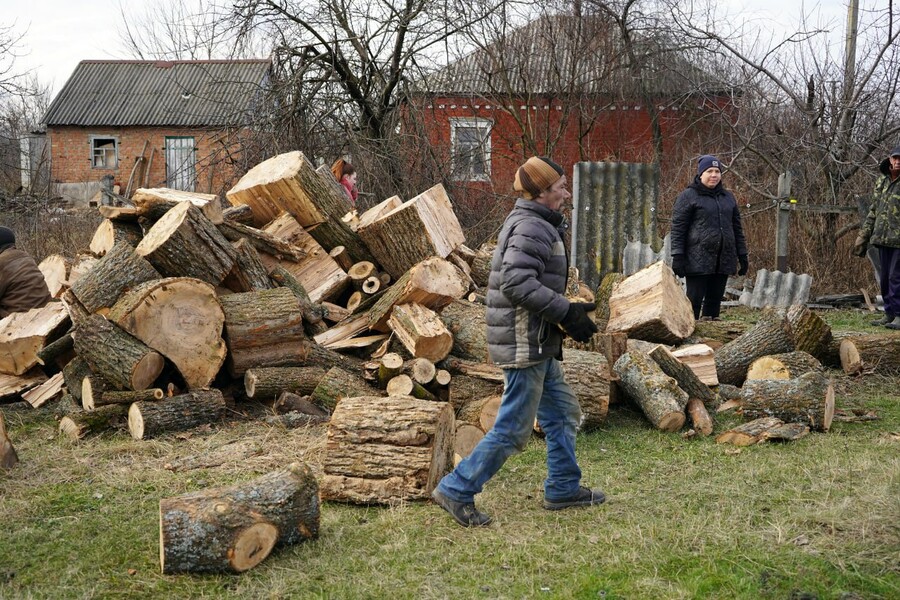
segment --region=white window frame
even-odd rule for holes
[[[90,147],[91,155],[90,159],[92,168],[97,169],[113,170],[118,168],[119,158],[118,154],[119,144],[118,136],[90,135]],[[113,140],[112,152],[110,153],[108,148],[104,149],[97,148],[95,144],[101,140]],[[108,157],[112,154],[113,164],[108,164],[105,158],[103,165],[97,163],[98,152],[102,153],[103,157]]]
[[[451,157],[452,179],[459,181],[491,181],[491,136],[494,123],[492,119],[472,117],[455,117],[450,119]],[[462,127],[480,129],[484,130],[482,145],[485,169],[483,174],[472,173],[471,164],[463,172],[457,162],[457,129]]]

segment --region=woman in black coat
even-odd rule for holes
[[[677,197],[674,208],[670,235],[673,272],[677,275],[686,278],[686,293],[692,304],[695,318],[700,318],[702,312],[704,320],[718,320],[721,302],[729,274],[746,275],[748,268],[748,254],[739,211],[733,194],[725,189],[722,183],[722,165],[715,156],[705,155],[699,158],[698,171],[693,182]]]

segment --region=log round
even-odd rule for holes
[[[845,373],[854,375],[866,372],[885,374],[894,374],[900,371],[900,334],[876,334],[872,335],[849,337],[842,339],[839,352],[841,366]]]
[[[99,315],[92,315],[79,326],[74,335],[74,345],[79,356],[84,357],[92,371],[106,380],[113,389],[142,390],[150,386],[162,371],[165,361],[161,355],[113,323]]]
[[[782,380],[770,380],[766,379],[747,381],[742,388],[741,397],[744,419],[749,420],[772,416],[787,422],[800,422],[817,431],[828,431],[834,415],[834,390],[831,381],[819,372],[808,372],[794,379]]]
[[[247,370],[244,376],[244,384],[247,397],[262,401],[268,401],[276,398],[285,391],[307,396],[311,394],[328,371],[324,367],[316,366],[310,367],[285,367],[255,368]]]
[[[581,426],[585,431],[597,429],[606,421],[610,400],[610,375],[609,366],[604,356],[599,353],[573,349],[565,351],[562,367],[565,374],[566,381],[575,393],[581,407],[583,419]]]
[[[386,387],[389,381],[401,373],[404,363],[402,356],[398,353],[390,352],[384,355],[381,359],[378,366],[377,379],[381,387]]]
[[[137,402],[132,404],[128,411],[128,426],[132,437],[137,440],[145,439],[172,432],[184,431],[202,425],[217,422],[225,415],[226,405],[221,392],[217,389],[210,389],[191,392],[181,395],[171,397],[159,402]]]
[[[771,379],[792,379],[808,372],[823,372],[823,366],[813,355],[803,351],[797,351],[782,354],[760,357],[751,364],[747,373],[746,380]]]
[[[75,441],[82,439],[88,435],[101,433],[117,426],[124,426],[129,408],[124,405],[110,405],[99,407],[92,411],[72,412],[61,418],[59,424],[59,434]]]
[[[659,366],[645,354],[635,351],[628,351],[620,357],[613,367],[620,378],[620,384],[626,395],[638,404],[651,423],[662,431],[671,432],[678,431],[685,423],[685,408],[689,396],[678,387],[676,380],[666,375]]]
[[[820,360],[827,354],[829,346],[833,338],[830,327],[819,316],[804,305],[793,305],[787,309],[786,315],[791,327],[795,350],[805,352]]]
[[[332,367],[324,376],[310,395],[310,400],[317,405],[332,412],[340,399],[348,397],[375,395],[379,392],[367,383],[360,374],[338,367]]]
[[[454,440],[454,463],[457,464],[459,460],[468,456],[485,435],[481,428],[467,423],[461,423],[457,425]]]
[[[437,370],[433,362],[426,358],[415,358],[404,366],[405,370],[414,381],[423,385],[427,385],[433,381],[436,375]]]
[[[769,310],[764,311],[758,322],[743,335],[719,348],[715,353],[716,370],[719,382],[739,386],[745,381],[747,370],[754,360],[763,356],[790,352],[794,350],[794,344],[789,323],[783,310]]]

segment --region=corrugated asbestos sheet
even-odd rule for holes
[[[573,179],[574,202],[572,232],[572,242],[574,262],[583,281],[593,288],[597,287],[604,276],[611,272],[623,272],[623,258],[627,243],[634,242],[648,246],[647,254],[660,252],[663,244],[657,233],[656,209],[659,190],[659,168],[656,164],[580,162],[575,165]]]
[[[782,307],[807,304],[813,279],[811,275],[806,274],[786,273],[778,271],[769,271],[765,269],[759,269],[755,275],[754,286],[752,290],[745,289],[738,300],[740,304],[756,308],[761,308],[769,306]]]
[[[44,118],[44,124],[51,126],[167,126],[194,127],[239,125],[247,123],[247,113],[259,109],[271,63],[267,60],[161,61],[82,61],[51,104]]]

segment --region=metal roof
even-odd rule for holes
[[[141,126],[216,127],[245,124],[249,113],[259,108],[271,65],[268,59],[246,60],[172,61],[82,60],[48,109],[42,123],[48,126]]]
[[[765,269],[759,269],[755,275],[755,281],[752,287],[745,283],[745,289],[739,299],[740,304],[756,308],[760,308],[768,306],[784,307],[806,304],[809,299],[810,291],[813,281],[812,275],[807,274],[785,273],[778,271],[769,271]]]

